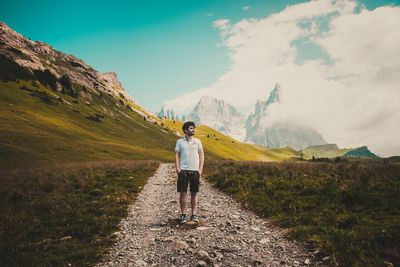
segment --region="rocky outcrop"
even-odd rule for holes
[[[56,50],[51,46],[41,41],[33,41],[10,29],[4,22],[0,22],[0,79],[7,80],[23,79],[28,80],[37,80],[43,84],[49,86],[54,90],[61,90],[66,85],[71,87],[74,94],[78,95],[78,91],[88,91],[93,94],[98,95],[102,92],[108,94],[117,98],[121,97],[132,103],[137,103],[134,99],[126,93],[116,74],[112,72],[102,74],[86,64],[83,60],[79,59],[74,56]]]
[[[223,100],[219,100],[208,96],[203,96],[196,105],[193,110],[185,119],[194,121],[197,124],[201,124],[206,125],[226,135],[228,135],[242,142],[245,136],[245,131],[244,127],[245,119],[244,115],[237,111],[236,108],[229,104]]]
[[[246,135],[245,142],[251,143],[272,148],[277,148],[290,146],[298,150],[314,145],[326,144],[326,142],[320,134],[311,129],[304,127],[303,126],[285,122],[277,122],[268,126],[264,123],[269,120],[266,114],[268,107],[272,104],[279,104],[281,97],[281,88],[279,84],[276,84],[274,89],[271,92],[267,101],[258,100],[255,106],[255,111],[249,115],[246,121]]]

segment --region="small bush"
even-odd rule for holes
[[[30,91],[28,92],[33,92],[34,90],[29,88],[24,85],[23,85],[19,87],[21,90]]]
[[[89,115],[85,117],[87,118],[86,119],[98,122],[103,122],[98,118],[100,117]]]

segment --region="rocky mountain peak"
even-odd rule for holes
[[[282,92],[281,87],[279,84],[280,83],[276,83],[274,88],[270,93],[268,100],[265,102],[265,106],[267,106],[272,103],[279,103],[280,101]]]
[[[229,104],[225,101],[208,96],[202,96],[192,111],[185,119],[194,121],[197,124],[201,124],[206,125],[217,130],[238,140],[243,140],[245,132],[243,127],[245,120],[245,116],[238,111],[237,112],[236,108]]]

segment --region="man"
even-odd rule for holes
[[[197,205],[200,177],[202,173],[204,161],[204,151],[200,140],[194,137],[195,125],[193,122],[189,121],[184,123],[182,129],[186,136],[177,140],[175,148],[175,166],[178,177],[177,187],[177,191],[180,192],[180,203],[181,215],[179,220],[181,224],[186,222],[186,197],[188,184],[190,184],[192,214],[190,220],[198,223],[197,210]]]

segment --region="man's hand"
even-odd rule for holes
[[[179,156],[180,152],[176,151],[175,151],[174,155],[175,161],[175,166],[177,175],[179,175],[180,170],[181,172],[180,168],[179,161]]]
[[[200,170],[198,171],[200,176],[202,175],[202,170]]]

